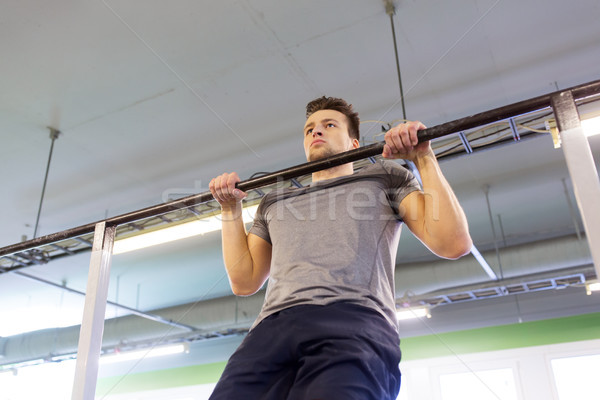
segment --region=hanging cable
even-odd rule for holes
[[[389,15],[390,19],[394,48],[398,79],[398,80],[402,110],[402,119],[406,121],[406,113],[402,82],[398,52],[396,37],[394,22],[393,17],[395,13],[395,7],[392,0],[385,0],[386,13]]]
[[[37,238],[37,234],[42,207],[48,177],[50,165],[52,157],[53,149],[55,140],[58,138],[61,132],[55,128],[49,127],[48,128],[50,131],[50,135],[51,143],[45,176],[43,184],[41,196],[37,214],[35,226],[33,235],[33,239]]]

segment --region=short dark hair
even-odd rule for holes
[[[358,113],[353,110],[352,104],[348,104],[345,100],[339,98],[322,96],[309,102],[306,107],[306,118],[307,118],[314,113],[321,110],[332,110],[340,112],[346,116],[348,124],[348,133],[351,138],[359,140],[360,138],[359,127],[360,121]]]

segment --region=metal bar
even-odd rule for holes
[[[419,131],[418,136],[421,142],[445,136],[450,134],[484,125],[545,108],[550,107],[552,95],[563,92],[555,92],[459,119]],[[322,160],[302,164],[259,177],[240,182],[237,187],[245,191],[276,183],[282,180],[286,180],[381,154],[383,150],[384,142],[379,142],[332,156]],[[212,200],[212,195],[209,191],[169,202],[149,207],[126,214],[113,217],[106,220],[106,226],[119,225],[162,214],[175,210],[189,207]],[[84,225],[16,244],[0,248],[0,256],[7,255],[90,233],[94,231],[96,222]],[[600,94],[600,80],[566,89],[577,99]]]
[[[393,38],[393,42],[395,57],[399,88],[400,96],[402,111],[402,117],[405,121],[407,118],[406,113],[405,102],[405,98],[404,96],[402,82],[400,66],[396,36],[394,23],[393,16],[395,13],[395,7],[393,4],[393,2],[388,0],[386,3],[386,11],[390,17],[391,29]]]
[[[579,99],[595,95],[600,94],[600,79],[589,83],[569,88],[562,91],[547,94],[487,111],[429,128],[420,132],[419,137],[420,141],[431,140],[452,133],[470,129],[520,115],[534,111],[546,108],[551,106],[551,97],[558,93],[565,92],[571,92],[574,99]]]
[[[567,186],[565,178],[563,178],[562,181],[565,196],[569,210],[572,221],[575,229],[578,240],[581,240],[581,234],[576,214],[575,209],[573,206],[569,192]]]
[[[172,220],[163,216],[158,216],[158,218],[162,220],[162,221],[166,223],[169,223],[174,222]]]
[[[53,151],[55,141],[59,136],[61,132],[54,128],[49,127],[50,132],[51,144],[45,173],[39,205],[34,229],[33,238],[36,238],[37,235],[42,208],[50,167]]]
[[[490,279],[494,280],[498,280],[499,279],[495,273],[484,258],[474,244],[471,249],[472,254],[484,270]]]
[[[64,247],[62,247],[58,245],[54,244],[50,244],[51,247],[56,248],[56,249],[64,252],[70,255],[74,255],[76,253]]]
[[[467,153],[473,153],[473,150],[466,136],[464,131],[462,131],[458,133],[458,135]]]
[[[107,226],[106,222],[101,222],[96,225],[93,246],[90,263],[83,317],[80,332],[74,382],[72,400],[93,400],[95,395],[104,324],[109,282],[111,258],[116,226]]]
[[[519,135],[517,127],[515,123],[514,118],[509,118],[508,120],[510,128],[512,132],[513,138],[515,141],[519,141],[520,139],[520,135]]]
[[[81,243],[88,245],[90,247],[94,246],[93,245],[93,243],[92,243],[87,240],[80,237],[73,237],[73,239],[79,241]]]
[[[571,179],[577,203],[583,223],[588,243],[596,271],[596,276],[600,276],[600,209],[597,204],[600,197],[600,184],[599,177],[587,137],[583,133],[574,97],[569,91],[553,94],[551,101],[560,135],[563,151]]]
[[[26,264],[22,261],[16,258],[11,256],[9,256],[5,257],[12,261],[20,265],[25,266],[29,266],[32,264]]]
[[[201,216],[202,214],[197,210],[193,207],[191,207],[187,208],[188,211],[196,216]]]
[[[37,258],[33,255],[24,252],[22,253],[16,254],[16,256],[20,257],[33,263],[37,265],[42,265],[46,262]]]

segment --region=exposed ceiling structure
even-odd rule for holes
[[[225,171],[238,171],[243,180],[261,171],[273,171],[304,162],[300,136],[306,102],[324,94],[348,99],[361,114],[363,145],[380,139],[381,127],[403,118],[389,15],[382,0],[347,0],[284,2],[271,0],[181,1],[77,2],[62,0],[52,2],[4,1],[0,6],[0,38],[2,89],[0,93],[0,178],[2,182],[0,248],[33,236],[51,142],[48,126],[61,132],[55,142],[36,236],[50,234],[205,190],[211,178]],[[551,136],[543,131],[550,109],[507,121],[434,141],[443,171],[466,211],[473,240],[499,281],[494,283],[472,255],[453,262],[437,259],[406,230],[402,237],[397,257],[397,301],[435,305],[431,326],[440,331],[599,311],[598,296],[586,296],[583,283],[595,275],[562,150],[554,148]],[[474,0],[447,1],[396,1],[395,29],[408,117],[431,126],[600,78],[600,3],[592,0],[569,2]],[[224,270],[218,231],[113,257],[105,339],[106,346],[221,336],[246,330],[258,312],[263,297],[233,298]],[[34,265],[21,257],[1,265],[12,272],[0,273],[0,364],[73,352],[81,319],[89,259],[87,245],[81,240],[68,244],[73,253]],[[600,136],[588,138],[597,164],[600,159]],[[10,327],[25,319],[33,331],[19,335]],[[405,335],[423,334],[423,329],[407,324]],[[600,110],[596,104],[586,104],[582,111]],[[215,206],[199,207],[192,217]],[[155,317],[176,322],[177,326],[150,318]],[[133,233],[137,228],[128,226],[122,233]],[[36,315],[42,309],[47,321]]]

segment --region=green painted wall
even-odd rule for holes
[[[536,346],[596,339],[600,339],[600,312],[582,315],[538,321],[453,332],[402,339],[401,346],[404,360],[412,360],[461,354],[511,349],[525,347]]]
[[[143,373],[133,374],[117,377],[103,378],[98,380],[96,392],[97,396],[101,398],[105,395],[162,389],[182,386],[197,385],[217,382],[225,367],[225,362],[214,363],[155,371]]]
[[[600,339],[600,312],[582,315],[516,324],[491,327],[408,338],[404,338],[401,344],[404,361],[463,354],[519,348],[596,339]],[[97,393],[100,397],[106,394],[115,394],[159,389],[216,382],[224,369],[225,362],[216,363],[133,374],[119,377],[103,378],[98,380]]]

